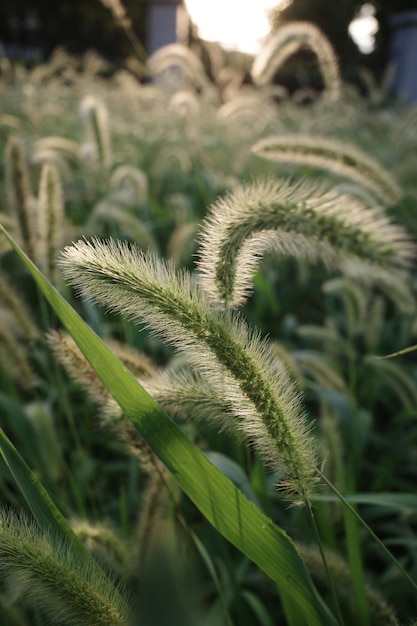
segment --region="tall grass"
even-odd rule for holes
[[[140,84],[124,69],[103,81],[100,59],[78,61],[62,51],[32,73],[10,63],[1,75],[0,137],[3,144],[0,262],[0,314],[2,319],[0,377],[1,434],[0,617],[6,624],[39,623],[324,624],[408,624],[416,614],[414,422],[417,409],[416,372],[412,351],[389,361],[374,358],[415,344],[414,228],[412,218],[416,198],[414,113],[399,102],[379,109],[340,83],[337,65],[319,32],[297,23],[274,39],[253,66],[259,84],[226,93],[220,80],[206,77],[201,60],[180,47],[168,48],[149,60],[150,84]],[[273,74],[290,52],[289,41],[313,46],[325,82],[323,95],[305,106],[270,84]]]

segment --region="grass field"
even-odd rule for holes
[[[171,46],[148,60],[152,80],[143,84],[127,68],[110,74],[105,62],[92,53],[80,61],[60,49],[47,63],[29,71],[3,58],[0,77],[0,318],[0,622],[8,625],[107,624],[220,626],[330,624],[412,625],[417,615],[416,466],[417,442],[417,367],[413,347],[417,342],[416,305],[417,108],[391,99],[377,84],[364,93],[340,80],[332,54],[314,30],[288,31],[255,61],[252,84],[245,83],[236,68],[218,65],[210,78],[191,51]],[[310,42],[323,77],[322,91],[305,86],[291,95],[273,81],[274,71],[289,58],[295,41]]]

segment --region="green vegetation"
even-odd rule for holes
[[[254,61],[252,85],[243,84],[241,74],[213,56],[209,78],[200,59],[181,46],[169,46],[147,60],[152,81],[142,85],[127,69],[103,79],[103,61],[93,54],[80,61],[59,50],[48,63],[29,71],[3,61],[0,80],[1,203],[0,214],[0,622],[12,625],[105,624],[221,626],[331,624],[411,624],[417,615],[416,513],[417,377],[414,347],[416,336],[415,238],[417,116],[414,108],[393,101],[378,87],[365,98],[340,80],[332,51],[317,29],[295,23]],[[321,94],[306,85],[291,95],[270,81],[291,51],[310,42],[325,84]]]

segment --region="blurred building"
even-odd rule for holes
[[[182,0],[148,0],[147,21],[147,37],[146,48],[149,55],[165,45],[177,42],[186,43],[187,39],[188,25],[188,18],[185,6]]]
[[[393,13],[390,18],[391,36],[390,61],[393,66],[393,79],[391,87],[394,94],[408,102],[417,102],[417,10],[412,10]]]

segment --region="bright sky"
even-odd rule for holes
[[[257,54],[261,46],[262,40],[269,32],[270,28],[267,16],[267,10],[278,5],[280,0],[184,0],[192,21],[198,28],[200,37],[207,41],[215,41],[221,43],[226,49],[237,49],[250,54]]]
[[[375,17],[375,7],[369,3],[367,3],[362,6],[358,15],[351,23],[349,27],[349,33],[354,42],[356,43],[360,51],[365,54],[369,54],[373,51],[375,43],[375,36],[378,30],[379,26],[377,19]]]
[[[267,14],[268,9],[276,7],[281,3],[283,7],[288,4],[290,0],[184,0],[192,22],[197,26],[200,36],[203,40],[220,42],[225,49],[237,49],[250,54],[257,55],[262,45],[262,41],[268,34],[270,29]],[[374,36],[378,29],[378,24],[374,16],[374,8],[369,4],[364,4],[358,16],[351,24],[349,30],[350,35],[362,52],[367,53],[373,51]]]

